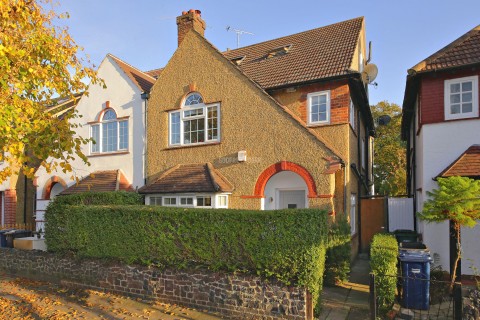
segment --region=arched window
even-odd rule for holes
[[[177,111],[170,112],[169,117],[169,144],[172,146],[198,144],[220,141],[220,128],[219,113],[220,103],[210,104],[205,104],[201,95],[195,91],[186,96],[183,102],[182,109]]]
[[[101,117],[99,123],[91,125],[91,136],[94,141],[91,146],[91,153],[104,153],[122,151],[128,150],[128,120],[118,119],[114,109],[107,109]]]

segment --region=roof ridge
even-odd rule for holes
[[[332,147],[325,141],[313,130],[307,126],[305,122],[304,122],[296,115],[290,110],[286,107],[282,105],[264,90],[259,84],[254,81],[249,77],[236,65],[226,57],[211,43],[204,37],[194,30],[190,30],[197,36],[204,40],[209,46],[220,54],[225,60],[227,62],[236,69],[268,98],[272,101],[286,113],[301,126],[305,129],[329,150],[333,155],[337,157],[343,161],[343,159],[340,154],[336,149]]]
[[[299,35],[305,33],[329,27],[340,24],[346,23],[355,20],[360,20],[358,19],[364,20],[364,16],[360,16],[360,17],[353,18],[346,20],[338,22],[315,28],[298,32],[296,33],[291,34],[282,36],[277,38],[274,38],[267,40],[259,42],[246,46],[221,52],[222,54],[227,52],[229,53],[234,52],[238,50],[243,49],[262,44],[273,41],[277,41],[282,39],[285,38]]]
[[[156,79],[153,77],[147,74],[143,71],[127,62],[121,59],[110,53],[108,53],[107,56],[109,56],[118,61],[125,64],[134,69],[142,74],[147,76],[153,80],[155,82]]]
[[[426,66],[428,64],[440,58],[446,54],[449,50],[463,43],[475,35],[476,31],[480,31],[480,25],[478,25],[471,29],[445,46],[412,67],[410,69],[420,73]]]

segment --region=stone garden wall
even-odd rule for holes
[[[303,288],[283,285],[273,280],[266,281],[257,276],[251,275],[216,272],[205,270],[176,270],[108,262],[100,260],[79,260],[46,252],[36,251],[25,251],[7,248],[0,248],[0,269],[8,273],[37,280],[43,280],[77,287],[101,290],[132,296],[162,301],[168,303],[175,303],[190,307],[206,309],[220,313],[231,319],[307,319],[307,311],[311,306],[311,302],[307,302],[307,291]]]

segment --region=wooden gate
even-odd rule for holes
[[[361,229],[360,250],[365,253],[369,251],[371,241],[374,235],[378,233],[384,232],[387,225],[387,221],[388,217],[387,212],[387,202],[385,197],[378,197],[374,198],[370,198],[360,199],[361,225]]]

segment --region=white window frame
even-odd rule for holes
[[[349,121],[352,128],[353,129],[355,130],[355,107],[352,99],[350,99],[349,116]]]
[[[175,110],[169,112],[168,121],[168,135],[169,147],[200,145],[212,143],[219,142],[221,138],[221,130],[220,107],[220,103],[207,104],[201,103],[190,105],[183,105],[181,109]],[[204,141],[200,142],[190,143],[185,143],[184,134],[184,121],[195,120],[198,119],[204,119]],[[208,139],[208,130],[209,132],[208,123],[208,110],[211,108],[216,108],[217,118],[217,137],[213,139]],[[179,122],[180,130],[180,143],[173,143],[172,138],[173,134],[172,117],[178,113],[180,117],[180,124]],[[185,117],[185,112],[200,109],[202,110],[202,115],[190,116]],[[189,96],[194,95],[192,94],[187,96],[185,100],[187,100]]]
[[[350,221],[351,231],[351,235],[354,235],[356,232],[356,214],[357,196],[355,193],[351,193],[350,200]]]
[[[445,120],[451,120],[468,118],[479,117],[479,113],[478,94],[479,96],[478,87],[478,76],[471,76],[467,77],[445,80],[444,85],[444,112]],[[451,92],[451,85],[457,83],[461,84],[466,82],[472,82],[472,111],[470,112],[454,114],[451,113],[451,104],[450,100]],[[462,92],[461,90],[460,95],[461,97]],[[460,109],[462,104],[460,103]]]
[[[153,205],[169,207],[197,208],[228,208],[229,204],[229,197],[230,193],[200,193],[196,194],[192,193],[186,194],[152,194],[147,196],[145,203],[149,205]],[[207,197],[211,198],[211,206],[197,206],[197,199],[200,197]],[[181,198],[188,198],[192,199],[193,205],[185,204],[181,204]],[[169,204],[165,204],[165,199],[175,199],[176,203],[175,205]],[[226,197],[226,205],[220,205],[220,197]],[[155,199],[155,203],[152,203],[152,199]]]
[[[331,115],[331,107],[330,94],[330,90],[325,90],[327,91],[323,91],[311,93],[310,92],[307,96],[307,124],[310,125],[319,125],[328,124],[330,123]],[[320,121],[312,121],[312,104],[311,102],[313,97],[321,96],[323,95],[327,96],[326,97],[326,120]]]
[[[90,138],[94,139],[93,134],[94,127],[98,128],[98,141],[90,141],[90,154],[94,155],[101,154],[107,154],[120,152],[124,152],[129,150],[130,140],[129,142],[130,136],[129,119],[119,118],[115,110],[110,108],[103,113],[100,121],[90,124]],[[117,146],[116,150],[112,151],[103,151],[103,125],[113,122],[117,123],[116,129],[117,142]],[[127,133],[126,139],[127,148],[120,148],[120,123],[126,123]],[[112,120],[103,120],[104,114],[109,111],[111,111],[115,113],[116,118]],[[98,148],[98,151],[94,151],[94,147]]]

